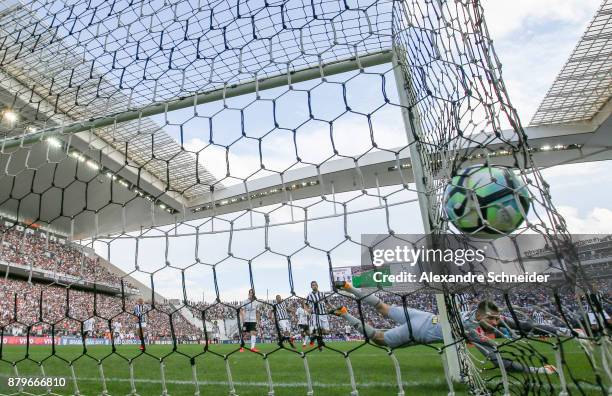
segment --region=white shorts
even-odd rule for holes
[[[410,323],[407,323],[407,318],[403,307],[392,306],[389,310],[388,316],[400,325],[384,332],[384,338],[386,345],[392,348],[402,347],[414,342],[421,343],[430,343],[439,341],[443,341],[441,326],[438,322],[438,316],[431,313],[410,308],[406,309]]]
[[[310,321],[310,327],[313,333],[317,330],[315,329],[320,329],[324,331],[329,331],[330,327],[329,320],[327,315],[312,315]]]
[[[281,320],[279,320],[279,325],[280,331],[285,332],[290,332],[291,330],[291,325],[289,320],[285,319]]]

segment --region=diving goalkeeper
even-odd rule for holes
[[[430,343],[443,341],[442,328],[438,321],[438,316],[432,313],[410,308],[405,311],[403,307],[388,305],[373,294],[369,294],[345,281],[338,281],[333,284],[337,290],[348,292],[360,299],[366,304],[374,307],[380,314],[397,322],[398,326],[389,330],[378,330],[367,324],[363,325],[361,320],[351,315],[346,307],[340,307],[329,313],[340,317],[347,321],[352,327],[364,334],[376,344],[393,348],[402,347],[414,343]],[[504,328],[515,330],[520,329],[525,332],[532,332],[542,335],[551,335],[562,334],[566,331],[551,326],[539,325],[532,322],[522,321],[517,324],[513,320],[501,316],[499,307],[493,302],[489,300],[482,300],[476,310],[462,319],[467,340],[474,345],[490,361],[498,365],[496,344],[487,337],[486,332],[492,332],[505,336]],[[542,367],[531,367],[515,361],[502,358],[503,365],[507,371],[537,373],[550,375],[556,373],[556,368],[550,364]]]

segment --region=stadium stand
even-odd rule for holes
[[[134,338],[135,317],[121,310],[123,306],[122,295],[127,299],[126,306],[132,305],[138,291],[127,277],[121,277],[99,264],[102,258],[90,252],[84,252],[64,238],[21,225],[2,223],[0,229],[3,237],[0,246],[0,259],[3,263],[4,277],[0,279],[0,325],[6,334],[17,336],[82,336],[82,322],[95,315],[95,329],[92,337],[109,337],[115,322],[119,322],[125,338]],[[148,332],[150,341],[154,342],[171,338],[170,323],[171,319],[176,338],[182,341],[190,340],[194,341],[201,338],[201,331],[184,318],[182,314],[164,300],[156,304],[148,313],[150,326]]]

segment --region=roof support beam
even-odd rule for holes
[[[4,140],[3,147],[10,148],[39,141],[46,137],[61,134],[65,135],[108,126],[190,107],[201,104],[222,100],[226,98],[248,94],[310,80],[391,62],[392,55],[390,49],[380,52],[362,56],[357,56],[294,71],[288,69],[286,74],[279,75],[257,79],[242,84],[227,86],[185,97],[179,98],[173,101],[154,104],[138,109],[79,122],[68,125],[57,126],[21,136],[11,137]]]

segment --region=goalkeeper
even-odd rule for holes
[[[350,315],[346,306],[335,309],[331,313],[344,319],[353,327],[364,334],[376,344],[393,348],[402,347],[412,343],[429,343],[443,341],[442,330],[441,326],[438,322],[438,316],[431,313],[407,307],[407,316],[403,307],[387,305],[376,296],[365,292],[344,281],[338,281],[333,284],[337,290],[348,292],[360,299],[366,304],[374,307],[380,314],[397,322],[399,326],[389,330],[378,330],[367,324],[363,325],[361,320]],[[552,326],[538,325],[532,322],[519,322],[518,326],[514,321],[502,317],[499,309],[495,303],[489,300],[483,300],[478,305],[477,310],[463,318],[462,322],[467,340],[475,345],[487,359],[498,365],[496,344],[487,337],[486,332],[494,332],[503,336],[502,328],[519,329],[519,325],[524,332],[533,332],[545,335],[551,335],[562,334],[563,331]],[[507,371],[538,373],[550,375],[556,373],[556,368],[550,364],[542,367],[531,367],[509,359],[501,359]]]

